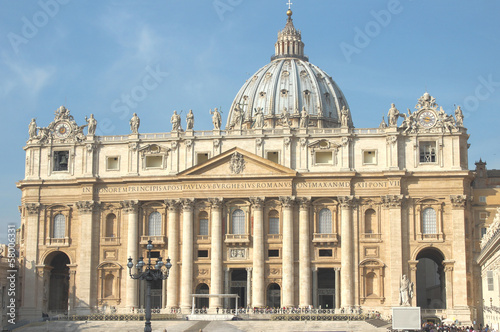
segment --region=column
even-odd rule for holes
[[[342,307],[349,307],[354,305],[354,266],[353,241],[352,218],[352,207],[354,203],[354,196],[342,196],[338,197],[341,207],[341,283],[341,303]]]
[[[314,308],[318,308],[318,269],[315,267],[313,267],[312,270],[312,274],[313,300],[313,306]]]
[[[463,308],[467,306],[467,268],[466,264],[467,260],[466,253],[466,243],[465,210],[467,199],[467,195],[451,195],[450,199],[452,203],[452,212],[451,221],[453,225],[453,243],[452,258],[455,262],[453,269],[446,273],[446,278],[452,280],[453,280],[453,285],[457,286],[452,290],[453,296],[452,304],[447,303],[447,308],[459,307]]]
[[[70,313],[70,314],[74,314],[75,310],[76,300],[76,272],[77,264],[70,264],[68,265],[67,265],[69,269],[69,284],[68,305]]]
[[[230,269],[228,268],[227,267],[224,271],[225,275],[224,282],[224,286],[225,294],[229,294],[230,292]],[[224,308],[229,308],[229,300],[230,299],[226,298],[224,300]]]
[[[443,261],[445,277],[446,297],[446,307],[450,309],[454,308],[454,286],[453,288],[454,279],[453,281],[454,269],[455,261]],[[461,281],[462,288],[466,288],[467,284],[465,280]]]
[[[264,198],[250,198],[252,205],[253,218],[254,222],[253,243],[253,291],[252,293],[253,297],[252,301],[253,307],[261,308],[265,307],[265,271],[264,234],[263,209]]]
[[[294,307],[294,290],[295,286],[294,281],[294,253],[293,218],[293,204],[296,197],[279,197],[283,208],[283,229],[282,262],[282,287],[283,285],[282,294],[282,307]]]
[[[223,258],[223,238],[222,229],[223,231],[222,222],[222,205],[223,199],[221,198],[208,199],[211,204],[211,281],[210,294],[223,294],[222,288]],[[215,297],[210,299],[210,309],[214,309],[222,307],[222,298]]]
[[[340,268],[336,267],[335,269],[334,267],[335,273],[335,309],[340,309],[341,300],[340,293]]]
[[[138,253],[139,237],[138,226],[138,201],[127,200],[122,202],[121,201],[122,211],[128,215],[128,223],[127,232],[128,236],[127,241],[127,260],[130,256],[135,263],[139,260]],[[126,305],[129,310],[133,308],[138,308],[138,281],[128,277],[126,284],[127,289],[126,290]]]
[[[300,198],[299,201],[300,206],[299,215],[299,286],[300,284],[299,293],[299,306],[303,308],[310,306],[312,304],[311,297],[312,293],[311,284],[311,266],[310,245],[311,241],[310,236],[310,225],[309,216],[310,198]]]
[[[43,285],[38,285],[37,280],[36,265],[38,261],[39,226],[39,221],[40,203],[27,203],[24,205],[25,219],[25,249],[24,274],[23,285],[30,285],[30,287],[24,287],[23,292],[22,308],[20,313],[23,319],[28,318],[41,318],[42,308],[36,307],[37,299],[37,289]]]
[[[248,308],[252,307],[251,297],[252,293],[252,267],[248,267],[247,269],[246,267],[247,275],[247,302],[246,304]],[[244,306],[243,302],[240,306]]]
[[[404,197],[403,195],[387,195],[381,197],[385,209],[387,209],[389,224],[390,240],[390,244],[389,248],[390,252],[390,262],[389,266],[390,284],[390,302],[392,306],[400,306],[400,285],[401,279],[404,273],[403,268],[403,258],[402,254],[403,248],[402,239],[401,208]]]
[[[96,266],[95,261],[98,256],[97,250],[95,247],[95,235],[93,230],[99,228],[94,226],[93,214],[95,205],[95,201],[80,201],[76,203],[79,214],[81,227],[79,236],[80,236],[78,263],[78,286],[76,289],[77,293],[78,303],[76,308],[77,314],[90,314],[92,308],[97,305],[96,299],[97,281]]]
[[[169,199],[164,201],[168,209],[168,258],[170,258],[172,266],[169,272],[169,277],[167,280],[167,299],[166,308],[177,308],[179,305],[179,282],[180,276],[179,253],[179,203],[177,200]]]
[[[413,298],[409,299],[412,306],[417,306],[417,291],[418,291],[416,286],[417,284],[417,277],[416,279],[417,267],[418,261],[415,261],[411,260],[413,261],[408,261],[410,274],[409,278],[410,282],[412,282],[414,286],[413,289]]]
[[[193,207],[194,199],[181,199],[181,201],[183,212],[182,237],[182,262],[181,277],[182,279],[180,305],[183,310],[191,308],[191,295],[193,291]]]

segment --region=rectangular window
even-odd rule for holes
[[[199,235],[208,235],[209,233],[208,227],[209,227],[208,223],[208,219],[200,219],[200,224]]]
[[[146,156],[146,168],[161,168],[163,164],[163,157],[161,156]]]
[[[207,161],[208,161],[209,157],[209,154],[207,153],[198,153],[197,156],[197,165],[201,164]]]
[[[279,257],[279,250],[268,250],[268,257]]]
[[[151,251],[151,258],[154,259],[158,259],[160,256],[160,252],[158,251]]]
[[[332,249],[320,249],[319,252],[319,257],[332,257]]]
[[[488,291],[494,291],[494,284],[493,271],[487,271],[487,277]]]
[[[420,153],[420,162],[423,163],[434,163],[437,161],[436,158],[436,142],[434,141],[423,141],[419,143]]]
[[[279,218],[269,218],[269,234],[279,234]]]
[[[69,155],[69,151],[54,151],[53,156],[54,158],[53,171],[68,171]]]
[[[377,159],[376,150],[367,150],[363,151],[363,164],[366,165],[373,165],[377,164]]]
[[[486,227],[482,227],[481,230],[481,238],[482,238],[486,235],[487,231],[487,228]]]
[[[275,163],[279,164],[279,152],[273,151],[271,152],[267,152],[267,159]]]
[[[315,163],[318,164],[333,164],[333,156],[331,151],[326,151],[328,152],[321,151],[323,152],[316,152],[315,155]]]
[[[487,212],[480,212],[479,215],[479,219],[482,220],[486,220],[487,218]]]
[[[106,167],[108,171],[111,170],[119,170],[119,157],[107,157],[107,163]]]
[[[198,250],[198,257],[201,258],[208,258],[208,250]]]
[[[479,196],[479,202],[482,203],[486,203],[487,201],[486,200],[486,196]]]

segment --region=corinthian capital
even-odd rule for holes
[[[252,205],[252,208],[257,209],[262,209],[265,199],[266,198],[258,197],[250,197],[249,199]]]
[[[127,200],[120,202],[120,203],[124,212],[129,213],[137,212],[139,205],[138,201],[134,200]]]
[[[41,207],[39,203],[25,203],[24,206],[29,216],[30,215],[37,215],[39,212]]]
[[[193,208],[194,204],[194,198],[184,198],[180,199],[180,204],[181,204],[183,209],[186,210],[191,210]]]
[[[208,200],[211,205],[212,208],[215,209],[220,209],[222,206],[223,202],[223,198],[209,198]]]
[[[292,207],[295,201],[295,196],[283,196],[279,197],[280,202],[284,208],[288,208]]]
[[[92,213],[97,205],[97,203],[93,201],[79,201],[75,204],[80,214],[88,213]]]
[[[382,202],[385,208],[399,208],[401,207],[403,202],[404,202],[404,195],[386,195],[381,197]]]
[[[173,211],[177,210],[180,204],[179,200],[173,199],[165,199],[164,202],[166,205],[169,211]]]
[[[300,207],[300,209],[304,210],[309,208],[311,204],[311,197],[300,197],[295,201],[297,201]]]
[[[338,200],[340,203],[341,208],[352,208],[355,206],[356,202],[355,197],[353,196],[338,196]]]
[[[450,195],[450,198],[452,205],[453,208],[465,208],[466,206],[467,200],[467,196],[465,195]]]

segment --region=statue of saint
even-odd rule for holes
[[[410,282],[407,276],[403,274],[400,283],[400,305],[405,306],[410,306],[411,304],[410,302],[413,297],[413,282]]]
[[[344,105],[341,111],[341,127],[348,127],[349,125],[349,117],[350,119],[349,112],[349,111]]]
[[[30,123],[29,126],[29,139],[35,139],[37,136],[37,127],[36,120],[33,118]]]
[[[256,108],[255,111],[255,120],[254,127],[257,129],[262,129],[264,126],[264,117],[263,113],[262,108]]]
[[[393,104],[392,102],[391,107],[388,113],[388,118],[389,126],[393,127],[396,126],[397,126],[398,117],[400,116],[400,113],[398,109],[396,108],[394,102]]]
[[[241,129],[242,122],[243,118],[243,111],[240,106],[238,103],[233,111],[233,114],[231,123],[230,128],[233,129]]]
[[[287,107],[284,107],[281,114],[281,123],[283,127],[290,127],[290,122],[289,118],[290,116],[286,108]]]
[[[97,123],[96,118],[95,120],[93,113],[92,115],[91,113],[90,118],[85,117],[85,119],[88,125],[88,135],[94,135],[96,130]]]
[[[187,124],[186,126],[187,130],[192,130],[194,126],[194,115],[192,110],[190,110],[186,116],[186,120]]]
[[[129,123],[130,123],[130,129],[133,134],[138,134],[138,130],[140,125],[140,119],[135,112],[134,114],[133,112],[133,116],[131,119]]]
[[[300,119],[299,127],[302,128],[307,128],[309,123],[309,115],[304,105],[303,107],[300,116],[301,116]]]
[[[456,125],[456,127],[463,127],[463,124],[464,116],[460,106],[459,105],[455,111]]]
[[[179,116],[175,110],[171,118],[172,127],[172,131],[178,131],[180,128],[180,124],[181,120],[180,115]]]
[[[213,121],[214,130],[220,130],[221,124],[221,115],[217,108],[215,108],[213,112],[210,109],[210,113],[212,116],[212,123]]]

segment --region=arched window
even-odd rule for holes
[[[108,214],[106,218],[105,235],[107,237],[114,237],[116,236],[115,231],[116,215],[112,213],[110,214]]]
[[[318,230],[320,234],[331,234],[332,232],[332,214],[330,210],[326,208],[325,208],[319,211],[319,225]]]
[[[114,279],[114,275],[110,274],[106,275],[104,283],[104,297],[109,297],[113,296],[113,289]]]
[[[148,235],[151,236],[160,236],[161,234],[161,215],[159,212],[155,211],[156,212],[152,212],[149,216],[148,231]]]
[[[204,211],[199,214],[199,235],[209,235],[209,226],[208,213]]]
[[[53,225],[53,238],[64,238],[65,236],[65,225],[66,227],[65,220],[65,216],[61,214],[57,214],[54,218]]]
[[[376,220],[376,212],[372,209],[367,209],[365,213],[365,233],[370,233],[368,234],[377,233]]]
[[[437,234],[437,226],[436,211],[432,208],[428,207],[430,208],[425,208],[422,213],[422,221],[423,219],[422,228],[422,233],[425,234]]]
[[[245,234],[245,212],[240,209],[236,209],[232,214],[232,234]]]
[[[269,212],[269,234],[279,234],[280,232],[280,226],[279,213],[275,210],[273,210]]]

